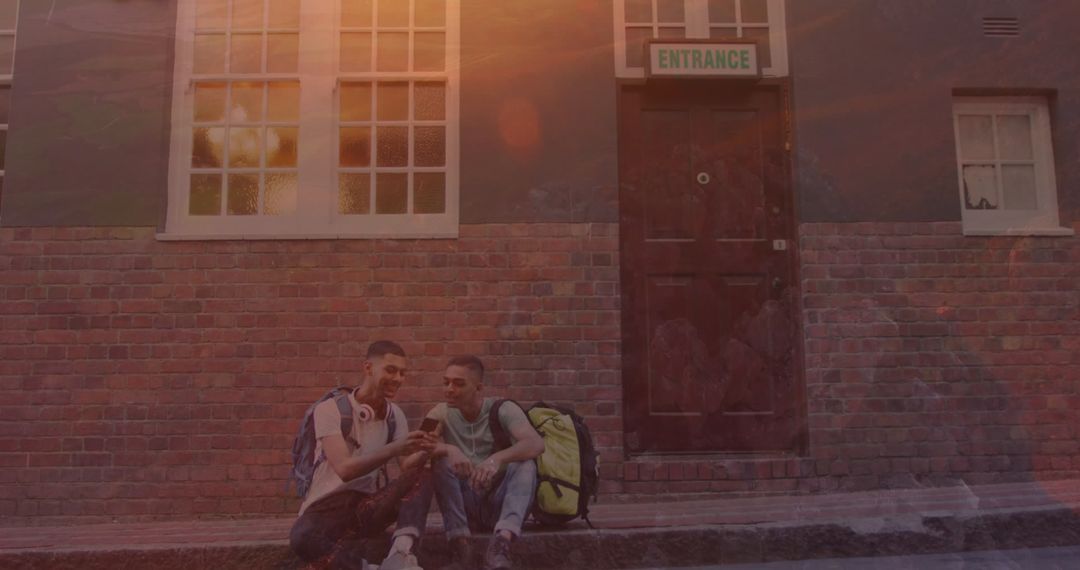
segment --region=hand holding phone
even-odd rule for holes
[[[419,429],[424,432],[431,433],[435,431],[440,423],[436,418],[426,417],[422,422]]]

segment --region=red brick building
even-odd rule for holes
[[[57,6],[23,1],[0,18],[0,92],[5,145],[0,202],[0,516],[4,522],[293,513],[298,503],[284,489],[292,438],[304,408],[330,386],[353,382],[368,341],[388,337],[406,346],[413,371],[401,403],[413,419],[441,397],[439,372],[449,356],[474,352],[488,363],[493,393],[570,404],[588,419],[600,450],[604,494],[817,492],[1075,477],[1080,471],[1080,241],[1080,84],[1072,29],[1080,8],[1067,0],[922,6],[883,0],[668,0],[460,2],[456,0],[110,2],[89,0]]]

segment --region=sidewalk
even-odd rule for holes
[[[806,496],[779,496],[656,503],[596,504],[592,515],[595,531],[580,522],[563,531],[531,531],[514,547],[519,568],[607,568],[670,567],[708,564],[903,554],[927,554],[971,550],[1080,545],[1080,479],[1039,483],[903,490]],[[300,566],[288,550],[287,537],[292,518],[104,524],[69,527],[0,528],[0,568],[185,568],[295,568]],[[440,557],[446,543],[436,534],[426,541],[421,561]],[[429,524],[438,530],[438,516],[433,516]]]

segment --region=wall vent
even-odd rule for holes
[[[1012,17],[984,17],[982,27],[984,35],[988,37],[1016,37],[1020,35],[1020,26],[1018,18]]]

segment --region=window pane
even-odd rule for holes
[[[378,37],[377,58],[376,67],[377,71],[406,71],[408,67],[408,41],[409,35],[405,33],[379,33]]]
[[[371,70],[371,33],[342,33],[341,38],[340,69],[345,72],[366,72]]]
[[[268,46],[267,71],[273,73],[296,73],[298,69],[299,45],[299,34],[268,34]]]
[[[994,151],[992,119],[987,115],[961,115],[958,120],[959,124],[960,151],[961,159],[968,160],[994,160]]]
[[[445,99],[446,93],[445,84],[433,82],[419,82],[415,84],[414,97],[414,118],[418,120],[445,120]]]
[[[380,82],[378,86],[377,99],[377,112],[376,116],[378,120],[408,120],[409,99],[408,82]]]
[[[406,0],[378,0],[377,23],[379,27],[407,27],[409,24],[409,6],[410,2]]]
[[[199,122],[223,122],[225,117],[226,89],[226,83],[197,83],[195,87],[194,102],[194,121]]]
[[[1004,203],[1004,208],[1008,210],[1038,210],[1035,169],[1033,165],[1004,165],[1002,169],[1002,180]]]
[[[0,30],[14,30],[16,27],[16,8],[18,4],[18,0],[2,0],[0,3]]]
[[[342,27],[370,27],[372,24],[372,4],[371,0],[342,0]]]
[[[429,214],[445,213],[445,173],[415,173],[413,177],[414,183],[414,213]]]
[[[735,0],[709,0],[708,6],[709,20],[712,23],[736,23],[736,15]]]
[[[266,142],[266,166],[274,168],[290,168],[295,167],[297,163],[298,133],[299,129],[295,127],[271,127],[267,129]]]
[[[758,51],[759,67],[763,69],[771,66],[771,47],[769,39],[769,30],[766,28],[744,28],[743,37],[757,41],[758,47]]]
[[[339,190],[338,211],[342,214],[368,214],[370,210],[370,173],[341,173],[339,177]]]
[[[441,27],[445,26],[445,19],[446,11],[445,0],[415,0],[415,12],[414,17],[415,25],[419,27]]]
[[[230,174],[228,180],[227,213],[231,215],[253,215],[258,213],[259,176],[255,174]]]
[[[226,0],[198,0],[196,11],[196,29],[223,29],[226,27],[228,6]]]
[[[202,73],[223,73],[225,69],[226,39],[224,34],[204,34],[195,36],[194,51],[193,72],[197,74]]]
[[[414,132],[414,166],[445,166],[446,127],[438,126],[436,127],[415,127]]]
[[[189,215],[220,215],[221,211],[222,179],[221,174],[191,174],[191,181],[189,203]]]
[[[192,168],[220,168],[224,161],[224,150],[225,128],[195,128],[193,131]]]
[[[981,210],[990,209],[997,209],[998,203],[996,188],[996,175],[994,166],[982,165],[964,165],[963,172],[965,207],[969,209]]]
[[[341,120],[346,121],[367,121],[371,119],[371,83],[343,83],[340,92],[340,106]]]
[[[379,127],[377,130],[376,165],[380,167],[403,167],[408,165],[408,127]]]
[[[625,17],[627,23],[648,23],[652,22],[652,0],[625,0]]]
[[[1034,158],[1030,117],[1026,115],[1005,115],[997,117],[998,139],[1000,158],[1007,160],[1030,160]]]
[[[14,45],[14,36],[4,36],[0,38],[0,75],[4,75],[11,74],[13,69]]]
[[[7,130],[0,130],[0,171],[4,170],[5,168],[6,144],[6,140],[8,132]]]
[[[258,34],[233,34],[230,55],[230,71],[234,73],[259,73],[262,69],[262,36]]]
[[[376,177],[376,214],[403,214],[407,212],[408,197],[407,192],[407,174],[401,173],[379,173]]]
[[[658,22],[665,23],[681,23],[685,21],[684,10],[684,0],[657,0]]]
[[[671,38],[685,38],[685,27],[666,27],[658,29],[658,37],[670,39]]]
[[[232,0],[233,6],[233,11],[231,29],[235,30],[240,29],[262,29],[264,26],[263,11],[264,5],[264,0]]]
[[[767,3],[766,0],[741,0],[742,5],[741,18],[743,23],[768,23]]]
[[[645,42],[652,37],[652,28],[628,28],[626,31],[626,62],[628,67],[643,67]]]
[[[300,0],[270,0],[269,23],[269,28],[276,28],[299,29],[299,8]]]
[[[370,166],[371,148],[371,129],[367,127],[345,127],[340,129],[339,156],[339,165],[347,167],[365,167]]]
[[[445,33],[415,33],[414,70],[419,71],[443,71],[445,67]]]
[[[270,82],[268,86],[268,111],[267,120],[281,122],[299,121],[299,103],[300,91],[299,84],[295,82]]]
[[[6,124],[9,122],[10,102],[10,86],[0,86],[0,124]]]
[[[229,118],[231,123],[247,123],[258,122],[262,120],[263,99],[263,83],[244,83],[233,83],[232,88],[232,104]]]
[[[271,173],[266,175],[266,191],[264,207],[264,213],[268,215],[280,215],[293,213],[296,209],[297,197],[297,174]]]
[[[261,143],[260,128],[232,128],[229,133],[229,166],[243,168],[260,166]]]

